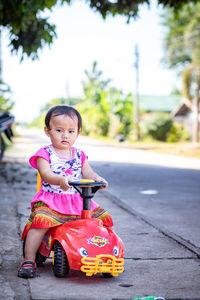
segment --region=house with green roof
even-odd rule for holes
[[[198,141],[200,134],[200,110],[200,106],[199,104],[198,113],[198,118],[196,114],[197,113],[195,105],[190,100],[183,98],[181,102],[170,114],[172,118],[173,118],[175,122],[183,124],[184,129],[186,129],[189,134],[189,135],[193,140],[193,142],[196,138]]]
[[[168,112],[170,113],[179,106],[182,101],[182,97],[178,95],[171,95],[167,96],[157,95],[140,95],[139,98],[139,109],[148,112]]]
[[[179,95],[160,96],[156,95],[152,96],[148,95],[140,95],[139,100],[139,107],[140,111],[142,111],[145,113],[141,113],[140,119],[147,119],[148,117],[148,113],[155,112],[167,112],[172,117],[175,122],[180,123],[183,125],[183,126],[187,131],[190,137],[192,137],[194,129],[195,121],[195,112],[194,114],[195,109],[190,101],[186,99]],[[199,114],[199,125],[200,123],[200,113]],[[199,106],[199,110],[200,112],[200,107]]]

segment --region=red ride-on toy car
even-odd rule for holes
[[[53,272],[56,277],[64,277],[69,273],[70,269],[85,272],[86,276],[91,276],[98,273],[102,273],[104,277],[109,277],[116,276],[124,271],[123,265],[124,263],[124,249],[122,241],[113,230],[104,226],[102,220],[91,218],[91,199],[99,188],[106,184],[103,182],[95,182],[91,180],[83,180],[79,181],[69,183],[81,194],[83,200],[82,219],[73,221],[51,228],[45,236],[37,254],[36,261],[37,265],[46,260],[50,255],[51,251],[53,251]]]

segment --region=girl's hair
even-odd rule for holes
[[[77,110],[70,106],[66,106],[64,105],[62,106],[55,106],[50,109],[47,113],[45,119],[45,124],[48,129],[49,129],[49,127],[50,121],[53,116],[65,115],[70,117],[73,118],[73,116],[76,116],[78,120],[78,131],[80,131],[82,127],[82,120],[81,116]]]

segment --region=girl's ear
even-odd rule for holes
[[[45,125],[44,130],[45,134],[49,137],[49,130]]]

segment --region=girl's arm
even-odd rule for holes
[[[108,182],[103,178],[93,171],[93,170],[90,166],[87,159],[85,159],[85,160],[82,167],[82,174],[83,178],[87,179],[91,179],[97,182],[101,182],[102,181],[106,183],[106,186],[102,188],[104,188],[108,187]]]
[[[37,168],[43,181],[53,185],[58,185],[65,191],[69,189],[70,187],[69,182],[68,184],[69,177],[67,176],[63,176],[55,174],[51,171],[49,163],[44,159],[39,157],[37,159]]]

